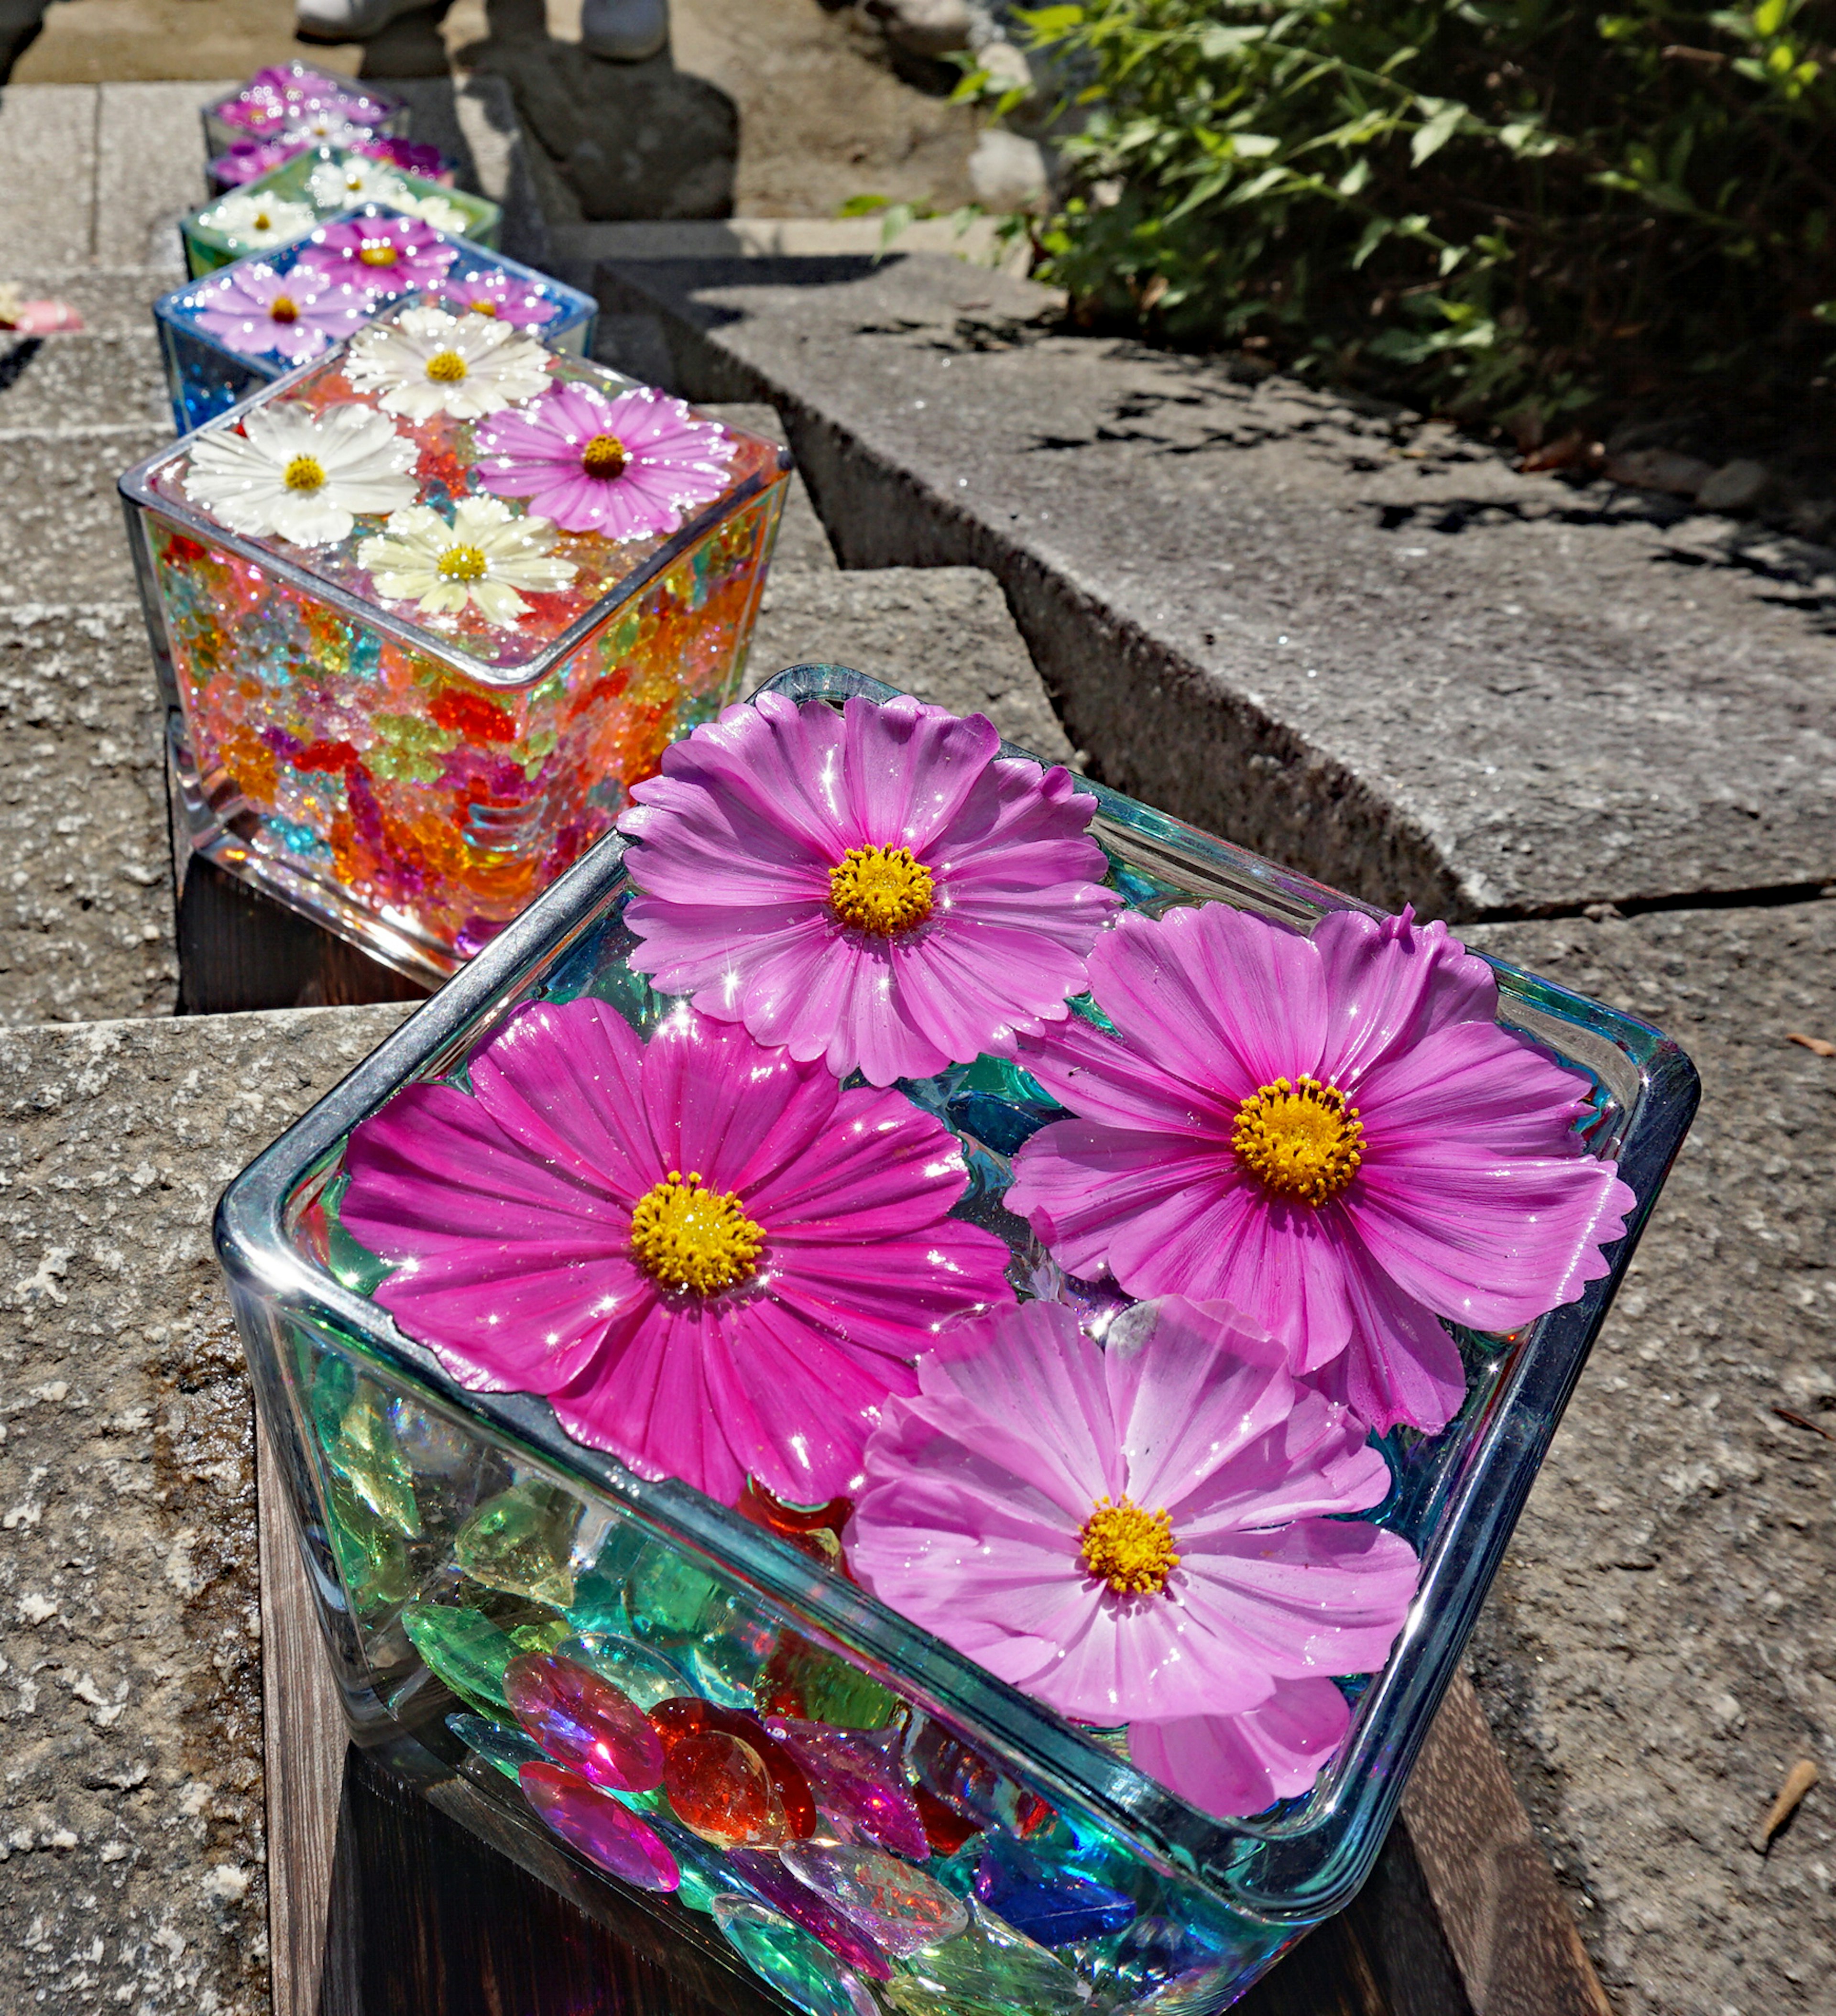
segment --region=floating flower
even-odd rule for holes
[[[316,220],[314,211],[306,204],[287,199],[238,189],[199,214],[199,225],[222,236],[229,243],[251,250],[268,250],[293,243],[311,230]]]
[[[471,1097],[445,1086],[412,1086],[352,1134],[342,1220],[356,1237],[398,1266],[376,1298],[472,1389],[546,1394],[567,1432],[651,1475],[673,1474],[730,1503],[751,1473],[771,1492],[797,1504],[823,1502],[852,1488],[865,1440],[888,1395],[914,1389],[910,1361],[943,1324],[1008,1298],[1001,1241],[948,1215],[967,1180],[958,1147],[939,1123],[896,1093],[843,1089],[829,1074],[679,1007],[645,1042],[603,1002],[526,1005],[470,1063]]]
[[[1574,1131],[1591,1086],[1499,1024],[1492,970],[1438,925],[1334,912],[1307,938],[1220,904],[1122,919],[1091,956],[1090,988],[1114,1035],[1080,1020],[1020,1050],[1024,1065],[1075,1118],[1047,1125],[1019,1151],[1006,1205],[1029,1219],[1063,1267],[1086,1278],[1107,1273],[1132,1296],[1173,1293],[1228,1302],[1288,1344],[1298,1371],[1332,1366],[1333,1391],[1379,1430],[1402,1421],[1436,1431],[1450,1418],[1465,1391],[1462,1361],[1442,1319],[1486,1330],[1511,1330],[1569,1299],[1608,1270],[1600,1247],[1621,1235],[1634,1197]]]
[[[320,227],[301,249],[300,259],[362,287],[374,298],[440,284],[458,254],[430,225],[417,218],[373,216],[333,222]]]
[[[330,117],[373,129],[385,123],[393,110],[390,104],[361,91],[348,89],[302,66],[269,66],[255,73],[234,98],[217,106],[214,115],[225,124],[262,133],[279,125],[292,128]]]
[[[326,158],[316,162],[308,175],[308,189],[313,203],[321,210],[337,210],[369,203],[388,204],[406,210],[411,207],[401,200],[410,195],[406,184],[394,168],[353,152],[345,153],[344,159]]]
[[[360,390],[380,392],[382,409],[423,421],[441,412],[460,419],[476,419],[539,394],[547,384],[548,351],[506,324],[474,315],[455,316],[434,307],[406,308],[392,323],[372,326],[352,344],[345,366],[346,376]]]
[[[499,495],[520,498],[571,531],[596,531],[619,542],[650,537],[675,530],[686,509],[718,498],[726,484],[725,466],[736,449],[733,438],[715,424],[697,420],[684,402],[646,388],[608,398],[594,387],[556,382],[535,407],[479,430],[479,482]]]
[[[1167,1298],[1113,1323],[1100,1347],[1062,1305],[1036,1301],[997,1313],[955,1350],[920,1359],[916,1395],[893,1400],[868,1445],[848,1556],[857,1577],[879,1597],[995,1674],[1072,1717],[1103,1726],[1240,1714],[1265,1706],[1279,1683],[1376,1669],[1386,1657],[1417,1587],[1417,1562],[1407,1543],[1374,1525],[1339,1517],[1370,1509],[1388,1493],[1389,1471],[1359,1420],[1291,1375],[1282,1345],[1226,1310]]]
[[[301,266],[286,276],[264,265],[239,265],[200,289],[198,324],[238,355],[275,354],[295,364],[306,362],[363,326],[370,309],[365,294],[313,268]]]
[[[492,498],[468,497],[459,501],[451,524],[428,506],[413,502],[393,513],[380,535],[365,539],[358,549],[358,563],[370,571],[377,593],[387,600],[414,600],[422,614],[459,614],[471,603],[493,624],[508,625],[527,612],[518,590],[549,593],[565,588],[577,571],[573,563],[548,556],[555,539],[554,527],[539,517],[513,518],[506,506]]]
[[[357,515],[397,511],[416,495],[416,449],[383,416],[357,404],[332,407],[316,417],[304,407],[283,402],[251,409],[239,431],[214,430],[196,437],[183,481],[185,493],[231,531],[253,536],[275,536],[304,546],[335,543],[351,534]]]
[[[644,843],[629,859],[639,894],[625,917],[643,941],[630,959],[666,992],[691,994],[697,1007],[845,1076],[858,1069],[876,1085],[1013,1048],[1017,1031],[1035,1031],[1067,1014],[1066,998],[1083,988],[1085,955],[1118,900],[1099,884],[1107,859],[1086,831],[1096,805],[1064,769],[1001,757],[992,725],[904,698],[880,704],[854,697],[843,711],[764,693],[666,750],[661,776],[635,787],[620,829]]]
[[[389,200],[394,207],[417,217],[444,234],[463,236],[471,229],[471,220],[463,209],[446,197],[431,192],[419,194],[404,188],[400,194]]]
[[[442,290],[445,301],[455,311],[474,313],[500,320],[517,328],[542,326],[560,314],[559,304],[541,294],[531,283],[517,279],[507,272],[501,270],[473,273],[447,283]]]
[[[1137,1721],[1130,1725],[1128,1739],[1130,1757],[1143,1771],[1206,1812],[1223,1818],[1254,1815],[1309,1789],[1345,1737],[1350,1722],[1349,1703],[1330,1679],[1280,1680],[1266,1702],[1233,1715],[1211,1715],[1162,1723]]]

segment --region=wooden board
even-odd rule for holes
[[[430,1805],[373,1762],[346,1752],[344,1724],[279,1479],[263,1434],[258,1465],[273,2016],[577,2016],[589,2007],[629,2016],[754,2016],[776,2005],[736,1980],[712,1982],[699,1954],[673,1966],[652,1924],[622,1921],[555,1853],[542,1880]],[[1315,1931],[1236,2005],[1240,2016],[1612,2016],[1553,1874],[1537,1845],[1472,1688],[1459,1677],[1434,1726],[1373,1877],[1351,1908]],[[494,1823],[461,1786],[446,1800],[470,1827]]]

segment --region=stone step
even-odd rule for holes
[[[1822,615],[1836,586],[1836,556],[1643,493],[1525,476],[1456,434],[1279,379],[1059,330],[1056,297],[1028,283],[924,253],[902,257],[613,261],[599,267],[599,294],[612,330],[668,351],[675,390],[699,399],[770,398],[778,407],[844,567],[977,563],[998,574],[1070,735],[1105,781],[1373,900],[1463,917],[1821,885],[1835,879],[1836,652]]]
[[[150,311],[153,301],[179,284],[183,276],[166,265],[106,268],[81,265],[26,270],[8,268],[5,275],[25,299],[47,297],[64,301],[79,311],[88,334],[109,336],[140,333],[153,327]]]
[[[0,1021],[9,1024],[87,1020],[170,1013],[177,986],[162,744],[164,718],[138,602],[0,607],[0,819],[7,865],[0,905]]]
[[[0,492],[7,506],[0,523],[0,607],[41,603],[65,603],[131,597],[136,592],[117,486],[118,475],[172,438],[169,413],[161,425],[121,423],[108,427],[20,429],[0,431]]]
[[[40,338],[15,337],[0,352],[0,431],[138,424],[171,428],[171,409],[160,345],[150,316],[142,309],[142,326],[113,333],[62,333]]]

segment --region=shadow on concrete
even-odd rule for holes
[[[10,78],[13,66],[38,37],[49,0],[0,0],[0,85],[4,85]]]
[[[543,0],[488,0],[488,36],[455,52],[461,67],[500,74],[509,82],[524,122],[552,160],[586,221],[718,218],[732,215],[739,142],[739,111],[734,100],[716,85],[677,70],[669,50],[646,63],[622,65],[599,59],[548,35]]]

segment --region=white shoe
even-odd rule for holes
[[[427,0],[297,0],[297,34],[301,40],[330,43],[367,40],[399,16],[427,4]]]
[[[632,63],[646,61],[664,51],[668,39],[668,0],[584,0],[581,16],[581,47],[588,53],[610,61]]]

